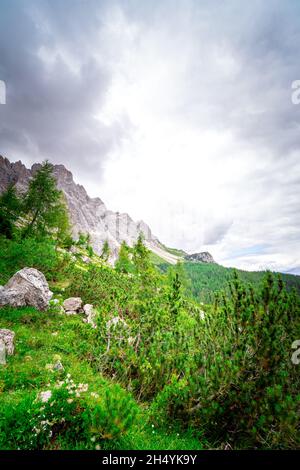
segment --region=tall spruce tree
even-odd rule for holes
[[[47,161],[45,161],[29,183],[29,187],[24,202],[25,224],[22,233],[23,238],[31,236],[42,238],[49,236],[53,237],[57,239],[62,239],[70,234],[70,228],[68,214],[62,191],[57,189],[56,181],[53,175],[53,169],[51,164]]]
[[[142,232],[139,235],[137,240],[133,248],[133,262],[137,272],[141,274],[145,274],[153,269],[152,262],[151,264],[150,257],[150,252],[147,248],[144,243],[144,236]]]
[[[16,222],[19,217],[21,210],[22,206],[21,201],[16,192],[15,185],[10,185],[7,190],[0,195],[0,235],[2,235],[9,239],[13,238],[16,226]]]

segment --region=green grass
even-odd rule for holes
[[[173,248],[168,247],[162,244],[162,247],[168,252],[174,255],[181,257],[185,257],[187,253],[184,250]]]
[[[166,262],[166,260],[165,260],[155,253],[153,252],[151,252],[150,255],[150,261],[156,266],[160,266],[162,264],[168,264],[166,265],[170,266],[170,263]]]
[[[50,382],[61,379],[66,373],[70,373],[75,383],[89,383],[89,394],[93,392],[99,393],[105,384],[113,383],[113,379],[104,378],[93,366],[95,359],[92,352],[96,339],[97,332],[82,321],[80,315],[67,316],[53,312],[39,312],[31,307],[17,309],[9,308],[0,308],[0,328],[7,328],[15,331],[15,354],[8,357],[8,363],[4,366],[0,366],[0,399],[3,406],[14,408],[25,396],[47,389]],[[139,411],[138,421],[132,426],[127,434],[117,439],[102,442],[101,449],[144,449],[151,450],[202,449],[204,444],[190,432],[184,433],[175,429],[157,429],[149,422],[147,411],[147,405],[143,403],[138,403]],[[51,371],[48,365],[54,363],[58,357],[64,367],[64,371]],[[68,449],[68,443],[60,436],[52,448],[61,449]],[[78,442],[77,449],[83,448],[82,443]]]

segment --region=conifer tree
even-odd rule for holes
[[[179,278],[179,274],[176,272],[173,278],[171,288],[168,296],[171,315],[175,318],[177,316],[182,306],[182,292],[181,294],[182,287],[181,282]]]
[[[102,249],[101,256],[102,259],[107,262],[109,258],[110,254],[110,248],[107,238],[104,242]]]
[[[15,186],[10,185],[7,190],[0,195],[0,235],[3,235],[7,238],[12,239],[15,229],[15,225],[21,211],[21,201],[16,192]]]
[[[22,234],[23,238],[31,236],[39,237],[43,238],[49,236],[53,236],[61,238],[68,235],[70,229],[67,210],[62,191],[58,190],[56,185],[56,181],[52,173],[52,165],[46,161],[35,174],[29,184],[28,192],[25,197],[24,204],[25,225]]]
[[[130,258],[130,254],[131,250],[130,248],[125,241],[123,241],[120,248],[119,253],[118,259],[116,262],[115,267],[118,272],[127,273],[131,273],[133,270],[133,264]]]
[[[141,232],[133,248],[133,262],[135,266],[137,272],[141,274],[146,273],[153,268],[150,259],[150,252],[144,244],[144,237],[142,233]]]

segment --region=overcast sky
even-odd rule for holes
[[[84,185],[90,195],[101,197],[110,209],[127,212],[135,219],[143,219],[163,243],[192,252],[208,250],[220,264],[248,269],[271,269],[300,273],[300,107],[291,102],[291,83],[300,78],[300,2],[289,0],[216,1],[210,0],[118,0],[0,0],[0,79],[5,81],[7,89],[6,105],[0,105],[0,153],[15,161],[20,159],[28,165],[46,158],[55,163],[64,163],[73,173],[76,181]]]

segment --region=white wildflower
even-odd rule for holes
[[[49,402],[47,401],[51,398],[52,394],[52,393],[49,389],[48,391],[42,392],[41,392],[39,396],[41,401],[44,403]]]
[[[80,392],[86,392],[88,389],[88,384],[84,384],[80,383],[77,388],[77,391]]]

